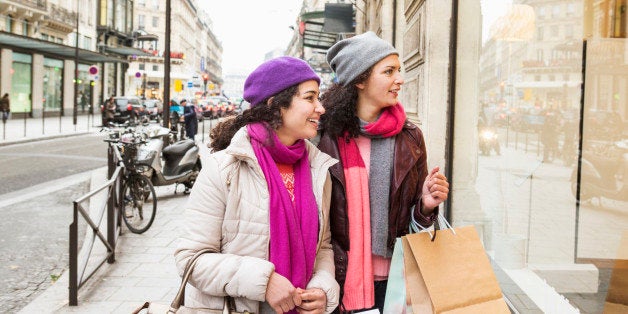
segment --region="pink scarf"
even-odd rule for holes
[[[348,257],[347,273],[343,290],[344,294],[342,303],[347,311],[371,308],[374,304],[374,278],[372,265],[370,208],[368,171],[361,157],[359,149],[354,139],[350,137],[347,143],[348,134],[344,135],[337,140],[346,183],[347,212],[349,223],[349,233],[350,249],[347,253]],[[394,106],[385,108],[378,120],[365,126],[365,130],[370,134],[385,137],[390,137],[399,133],[403,127],[406,117],[402,106],[398,104]]]
[[[275,132],[270,133],[262,123],[255,123],[247,126],[253,149],[267,182],[270,195],[270,211],[269,215],[270,227],[270,260],[275,266],[275,271],[290,280],[293,285],[304,289],[312,276],[316,253],[319,226],[317,205],[313,192],[311,173],[306,146],[304,140],[300,140],[292,146],[285,146],[279,140]],[[290,164],[294,166],[295,179],[294,188],[294,204],[291,199],[277,167],[277,163]]]

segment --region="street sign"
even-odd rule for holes
[[[187,83],[187,87],[190,88],[194,87],[193,86],[193,82],[192,81],[188,81]]]

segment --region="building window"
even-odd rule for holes
[[[144,29],[145,27],[145,16],[140,14],[139,16],[138,14],[138,28],[140,29]]]
[[[540,42],[541,41],[544,39],[544,27],[540,26],[537,29],[537,38]]]
[[[158,10],[159,8],[159,0],[153,0],[153,10]]]
[[[23,20],[22,23],[22,35],[24,36],[28,36],[29,25],[27,20]]]
[[[544,59],[544,54],[542,49],[537,49],[537,60],[539,61],[543,61]]]
[[[575,4],[573,3],[568,3],[567,6],[567,10],[566,12],[567,16],[574,16],[575,14]]]
[[[541,75],[535,75],[534,78],[534,80],[538,82],[539,81],[541,81]]]
[[[144,7],[145,7],[146,1],[147,0],[137,0],[137,2],[135,2],[139,5],[137,6]]]
[[[140,69],[138,70],[145,70],[145,64],[141,63],[140,63],[138,68]]]
[[[47,34],[41,33],[40,38],[41,39],[47,41],[49,40],[49,35]]]
[[[153,71],[159,71],[159,66],[157,65],[153,65],[152,67]]]
[[[551,38],[555,38],[559,36],[559,27],[558,25],[554,25],[552,26],[551,27]]]
[[[545,7],[542,6],[538,8],[538,18],[540,19],[544,19],[546,14],[546,12]]]
[[[574,25],[570,24],[571,25],[565,25],[565,38],[570,39],[574,38]]]
[[[91,50],[92,44],[92,38],[88,37],[89,36],[84,36],[83,39],[83,49],[90,50]]]
[[[159,27],[159,17],[152,17],[152,27],[155,28]]]
[[[11,15],[7,15],[5,21],[5,31],[8,32],[12,32],[13,24],[13,19]]]
[[[560,14],[560,5],[557,4],[552,7],[552,17],[555,18],[559,16]]]

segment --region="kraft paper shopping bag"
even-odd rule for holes
[[[620,243],[618,250],[617,258],[615,262],[611,276],[606,300],[603,313],[605,314],[628,313],[628,231],[624,231]]]
[[[501,290],[474,225],[454,228],[455,234],[449,229],[438,230],[433,242],[430,233],[423,232],[402,237],[408,296],[413,308],[413,313],[510,313],[503,297]],[[431,307],[431,312],[425,308]]]

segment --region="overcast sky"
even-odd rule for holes
[[[293,33],[289,26],[296,25],[296,19],[300,9],[301,1],[291,0],[273,0],[269,1],[249,0],[201,0],[197,2],[208,12],[213,22],[213,32],[223,44],[223,75],[230,74],[242,74],[246,75],[262,62],[265,54],[277,48],[286,49]]]

